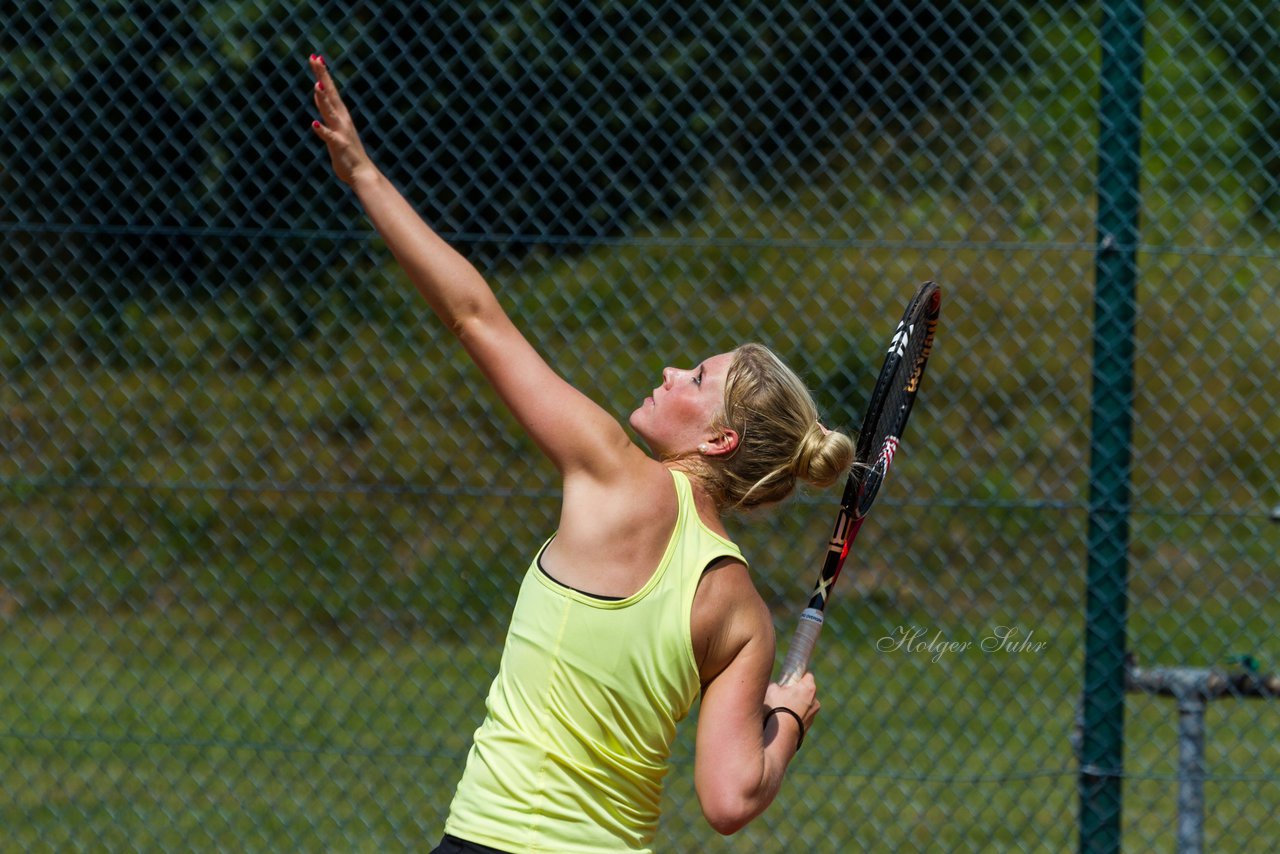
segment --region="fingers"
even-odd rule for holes
[[[336,136],[330,129],[326,127],[319,121],[312,121],[312,132],[327,145],[332,142],[336,142]]]
[[[340,115],[338,108],[342,105],[336,94],[334,85],[322,58],[314,54],[310,58],[310,66],[316,77],[316,82],[313,88],[313,100],[321,119],[312,123],[312,132],[328,146],[340,142],[340,137],[333,126]]]
[[[816,682],[811,674],[806,674],[798,680],[785,686],[773,682],[766,688],[765,699],[766,705],[785,705],[805,715],[816,706]]]
[[[817,698],[816,680],[811,672],[806,672],[796,684],[798,691],[798,697],[802,702],[802,714],[807,726],[811,723],[821,705]]]
[[[813,722],[821,708],[821,703],[815,698],[806,710],[804,716],[806,724],[806,727],[810,726]]]
[[[324,59],[321,55],[314,54],[310,56],[309,64],[318,84],[322,84],[327,88],[332,88],[333,82]]]
[[[314,102],[323,122],[329,124],[336,120],[341,120],[345,115],[345,108],[338,94],[332,77],[322,56],[313,54],[310,58],[309,64],[316,81],[313,91]]]

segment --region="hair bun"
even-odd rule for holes
[[[827,430],[815,421],[798,445],[792,469],[797,478],[820,488],[830,486],[850,470],[854,458],[854,448],[852,440],[841,432]]]

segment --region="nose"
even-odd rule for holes
[[[676,368],[672,367],[667,367],[662,370],[664,388],[670,388],[678,372]]]

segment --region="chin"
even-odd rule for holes
[[[631,413],[629,417],[628,422],[642,445],[652,453],[653,447],[650,437],[643,426],[643,419],[640,417],[644,407],[642,406]]]
[[[633,430],[644,439],[644,431],[642,425],[642,419],[641,415],[643,410],[643,406],[634,410],[628,417],[628,423]]]

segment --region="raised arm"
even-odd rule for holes
[[[705,573],[695,600],[693,628],[696,646],[701,645],[700,663],[704,684],[696,737],[695,786],[705,818],[720,834],[733,834],[766,809],[779,792],[787,765],[797,752],[801,729],[789,713],[768,714],[769,708],[784,707],[794,711],[808,728],[819,708],[813,676],[807,673],[799,682],[784,687],[768,683],[776,648],[770,613],[754,587],[743,564],[730,561]]]
[[[336,175],[353,189],[373,224],[428,305],[458,339],[523,427],[563,474],[582,472],[608,478],[626,454],[636,450],[618,421],[555,373],[508,317],[485,280],[473,265],[430,228],[369,158],[323,58],[312,56],[309,63],[316,80],[313,97],[322,120],[313,122],[313,131],[327,146]]]

